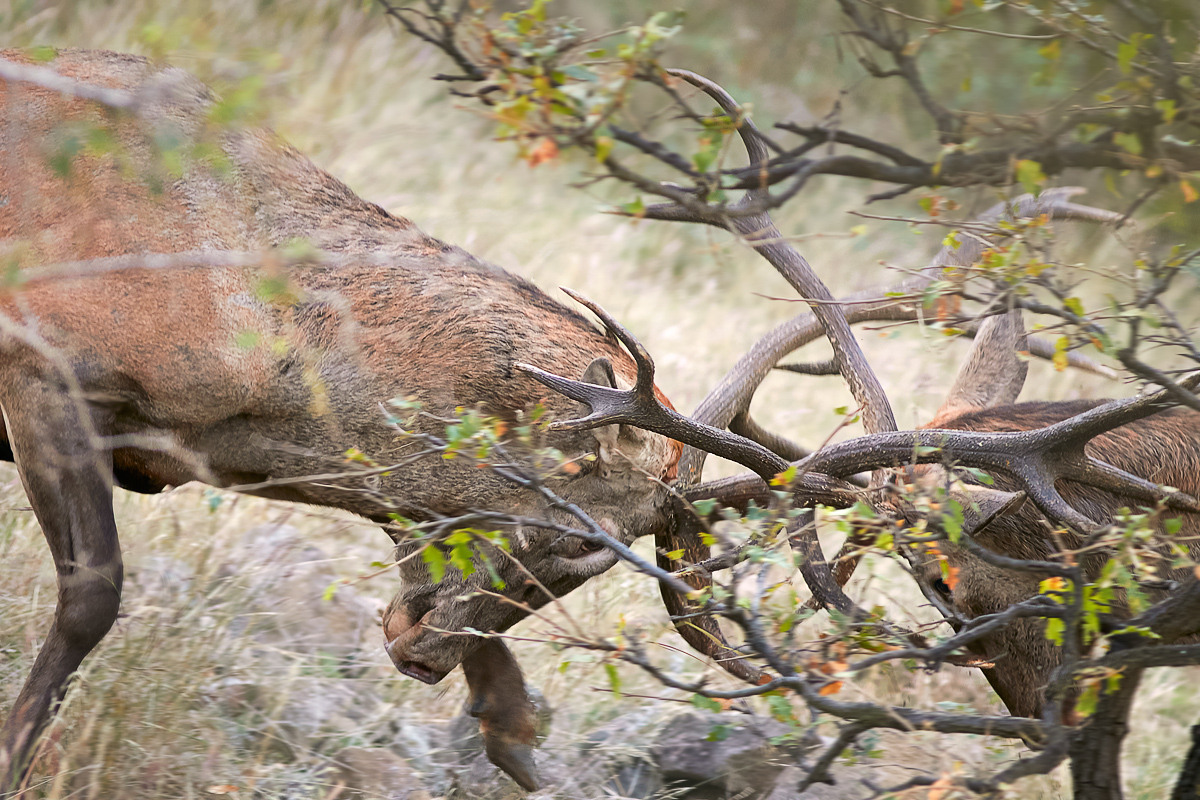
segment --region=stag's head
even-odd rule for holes
[[[999,613],[1038,594],[1043,575],[988,562],[989,552],[1007,559],[1044,562],[1053,557],[1051,544],[1046,537],[1047,522],[1024,493],[958,482],[950,494],[963,516],[958,522],[956,541],[944,539],[918,554],[915,576],[949,610],[963,620]],[[1015,620],[969,645],[971,654],[987,665],[982,672],[1012,715],[1039,718],[1044,703],[1044,691],[1051,668],[1060,662],[1059,653],[1045,634],[1045,621],[1039,617]],[[946,469],[935,466],[914,470],[918,492],[948,485]],[[901,502],[898,515],[914,522],[916,515]],[[976,548],[964,544],[963,534],[970,537]],[[964,420],[948,420],[946,424],[970,424]],[[1007,486],[1009,482],[1001,475],[997,482]],[[931,519],[933,529],[939,527],[939,519]]]
[[[529,614],[617,564],[618,555],[589,533],[597,530],[626,546],[640,536],[657,533],[669,524],[672,512],[666,481],[673,479],[682,446],[661,435],[626,424],[609,424],[592,427],[559,424],[545,442],[562,454],[564,466],[547,474],[528,467],[534,456],[514,443],[505,452],[524,457],[506,469],[502,458],[497,465],[509,475],[501,500],[491,505],[493,515],[462,524],[500,535],[487,537],[459,532],[440,544],[404,543],[397,548],[403,587],[384,614],[386,649],[400,672],[431,684],[439,681],[481,643],[472,631],[503,632]],[[602,356],[585,368],[579,384],[619,392],[631,384]],[[584,417],[592,411],[587,405],[556,397],[558,417]],[[428,547],[438,547],[436,555],[422,552]],[[461,558],[471,552],[470,565]]]
[[[981,670],[1012,716],[1039,718],[1044,704],[1044,692],[1051,669],[1061,661],[1060,652],[1046,636],[1045,620],[1038,618],[1016,620],[971,644],[970,651],[990,666]],[[991,564],[959,545],[943,542],[939,546],[940,559],[928,559],[917,570],[918,578],[932,587],[946,605],[968,620],[1000,612],[1039,594],[1039,580],[1045,576]],[[972,534],[975,541],[989,551],[1015,559],[1044,560],[1048,553],[1044,533],[1045,518],[1038,515],[1031,502],[1020,509],[1007,512]]]

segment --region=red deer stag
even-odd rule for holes
[[[403,588],[384,616],[388,651],[400,672],[432,684],[463,663],[490,757],[526,788],[535,788],[533,714],[515,663],[501,642],[454,634],[465,627],[502,632],[524,616],[519,605],[538,607],[611,567],[618,557],[600,543],[563,532],[582,525],[570,508],[584,509],[603,531],[624,542],[664,527],[671,513],[662,481],[674,478],[679,445],[629,425],[551,434],[544,439],[577,467],[551,475],[540,494],[484,469],[432,455],[420,437],[445,435],[445,419],[462,406],[499,417],[513,429],[538,402],[557,417],[578,414],[577,407],[513,368],[530,360],[610,386],[629,385],[637,375],[632,360],[594,325],[525,281],[434,238],[358,196],[265,130],[205,130],[212,95],[180,69],[158,69],[144,59],[104,52],[62,51],[46,69],[9,50],[0,82],[0,243],[23,270],[0,298],[0,456],[15,463],[56,564],[59,592],[53,626],[0,733],[0,793],[20,784],[34,745],[74,671],[114,624],[120,603],[122,562],[112,510],[112,486],[148,493],[196,480],[260,496],[340,508],[386,524],[391,513],[429,521],[489,508],[524,520],[504,527],[512,552],[489,551],[510,603],[472,592],[493,587],[484,573],[434,582],[419,557],[402,565]],[[416,400],[423,408],[406,437],[384,423],[386,404],[395,397]],[[54,160],[89,130],[104,130],[118,146],[106,153],[84,151],[65,164]],[[327,254],[292,266],[270,251],[300,238]],[[185,159],[181,174],[164,168],[163,142],[184,156],[216,142],[208,158]],[[346,461],[351,447],[381,468]]]
[[[1163,503],[1183,514],[1178,539],[1200,558],[1200,413],[1181,408],[1166,390],[1130,400],[1014,404],[1023,386],[1026,366],[1017,354],[1028,347],[1018,309],[988,317],[943,407],[924,431],[891,431],[887,398],[869,388],[875,381],[852,340],[841,333],[848,322],[872,319],[913,319],[916,311],[877,292],[864,293],[830,322],[829,296],[802,258],[782,240],[766,213],[750,210],[766,189],[752,192],[723,219],[672,202],[649,208],[647,216],[723,225],[737,230],[813,303],[813,313],[797,318],[762,338],[688,420],[658,403],[650,390],[653,364],[634,338],[597,307],[592,307],[639,358],[639,389],[621,390],[584,385],[532,366],[523,366],[549,386],[591,407],[587,417],[555,423],[557,430],[580,430],[600,424],[634,424],[688,444],[680,461],[681,481],[695,483],[707,453],[721,454],[757,472],[693,487],[687,496],[743,505],[748,499],[771,501],[765,480],[794,463],[800,476],[793,488],[798,502],[845,506],[870,497],[883,515],[904,514],[883,492],[867,493],[840,480],[863,471],[894,470],[907,463],[921,466],[890,472],[893,476],[939,485],[947,482],[940,461],[984,469],[996,475],[998,488],[972,487],[961,500],[972,513],[965,528],[977,548],[943,545],[943,551],[959,572],[953,592],[926,569],[924,580],[966,619],[998,611],[1037,594],[1040,575],[1012,567],[1010,559],[1032,559],[1045,564],[1062,548],[1073,548],[1110,522],[1118,508]],[[836,365],[863,406],[868,435],[809,454],[754,424],[747,413],[755,388],[783,356],[824,333],[830,339]],[[1040,716],[1044,710],[1044,691],[1061,654],[1045,637],[1043,620],[1024,619],[972,642],[972,649],[994,665],[985,674],[1013,715]],[[850,613],[858,611],[840,589],[854,566],[832,573],[809,526],[790,538],[816,602]],[[1025,200],[1010,209],[1005,203],[985,215],[1044,213],[1067,218],[1115,221],[1120,215],[1070,204],[1047,192],[1041,209]],[[894,288],[899,295],[921,290],[946,263],[975,263],[987,243],[972,239],[955,250],[944,249],[930,268]],[[705,560],[708,551],[685,525],[664,534],[663,549],[685,550],[693,562]],[[710,94],[732,118],[740,119],[740,109],[723,89],[692,73],[672,71]],[[752,122],[743,119],[739,129],[753,164],[766,162],[769,155]],[[1162,625],[1165,640],[1200,633],[1200,623]],[[1095,553],[1081,562],[1085,579],[1097,578],[1105,558]],[[1161,577],[1194,582],[1190,574],[1163,569]],[[753,459],[738,453],[756,443],[762,448]],[[1048,532],[1062,526],[1069,532],[1055,541]],[[892,709],[899,726],[904,727],[905,709]],[[1188,390],[1200,383],[1198,375],[1180,384]],[[685,605],[665,589],[670,607]]]

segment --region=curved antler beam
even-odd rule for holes
[[[777,228],[767,212],[757,214],[725,218],[724,226],[740,236],[775,268],[811,306],[812,310],[830,342],[835,360],[855,399],[862,407],[863,424],[868,433],[897,430],[890,403],[851,329],[844,312],[824,283],[800,253],[790,245]],[[751,165],[766,165],[769,155],[763,136],[751,120],[743,114],[741,106],[717,83],[687,70],[668,69],[667,73],[702,89],[736,122]],[[765,186],[750,190],[733,210],[741,210],[756,202],[767,190]]]
[[[697,407],[692,419],[719,428],[726,428],[737,414],[746,411],[757,388],[782,357],[822,337],[822,323],[813,312],[807,312],[786,321],[759,339]],[[885,321],[906,321],[918,318],[917,310],[896,297],[920,294],[946,266],[972,263],[982,255],[984,242],[974,237],[964,237],[958,249],[946,246],[917,274],[899,282],[885,291],[867,290],[849,295],[840,301],[848,322]],[[979,222],[991,222],[1007,216],[1017,219],[1046,213],[1054,219],[1112,223],[1121,219],[1121,214],[1070,202],[1069,198],[1083,192],[1077,187],[1064,187],[1044,191],[1037,197],[1026,195],[994,205],[975,219]],[[706,454],[694,448],[685,448],[678,471],[682,479],[693,483],[699,479]]]

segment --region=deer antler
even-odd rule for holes
[[[957,462],[974,467],[1005,471],[1020,481],[1029,496],[1045,514],[1087,535],[1099,526],[1069,505],[1054,486],[1058,480],[1069,480],[1150,502],[1159,502],[1179,510],[1200,512],[1200,502],[1189,495],[1162,487],[1085,454],[1085,445],[1098,435],[1179,405],[1172,393],[1162,390],[1143,397],[1115,400],[1045,428],[1012,433],[992,433],[935,429],[868,436],[828,447],[797,463],[798,468],[824,472],[837,476],[877,468],[891,460],[894,464],[933,463],[943,461],[947,455]],[[1188,391],[1200,385],[1200,371],[1179,382]]]
[[[693,419],[718,428],[728,427],[735,416],[748,411],[752,397],[760,384],[783,357],[823,336],[822,324],[814,313],[805,313],[781,324],[758,340],[695,409]],[[949,266],[967,265],[979,259],[985,242],[974,237],[964,237],[957,249],[946,246],[918,273],[882,291],[875,289],[854,293],[840,300],[845,316],[850,323],[873,321],[910,321],[918,318],[918,306],[896,298],[919,294]],[[993,206],[975,219],[980,222],[989,222],[1008,217],[1015,219],[1045,214],[1055,219],[1110,223],[1120,221],[1122,214],[1070,202],[1068,198],[1083,192],[1077,187],[1062,187],[1044,191],[1038,196],[1026,195]],[[698,480],[707,454],[694,448],[685,448],[680,460],[679,474],[684,481],[692,484]]]
[[[781,274],[805,300],[811,301],[812,311],[830,342],[835,360],[855,399],[863,408],[863,424],[868,433],[896,430],[896,426],[889,401],[851,330],[846,315],[827,287],[800,253],[787,243],[766,210],[747,215],[766,195],[766,186],[748,191],[723,220],[724,226],[740,236]],[[766,164],[769,154],[761,133],[750,119],[743,114],[741,107],[722,87],[710,80],[688,70],[668,69],[668,74],[686,81],[703,90],[734,120],[751,164]]]
[[[561,377],[524,363],[515,364],[517,368],[530,374],[543,384],[572,399],[588,404],[592,412],[585,417],[551,423],[552,430],[584,430],[614,423],[624,423],[655,432],[676,440],[689,442],[709,452],[729,458],[748,467],[766,480],[788,468],[787,461],[756,442],[712,427],[699,424],[658,402],[654,388],[655,363],[642,344],[599,305],[577,293],[563,288],[568,295],[597,315],[608,329],[624,344],[638,366],[635,386],[628,390],[616,389]]]

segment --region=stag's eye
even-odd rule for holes
[[[569,536],[560,539],[552,545],[551,550],[554,555],[565,558],[581,558],[600,551],[604,549],[604,545],[575,536]]]

